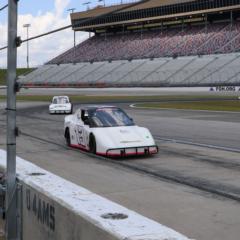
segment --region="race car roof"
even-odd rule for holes
[[[70,98],[67,96],[55,96],[52,98]]]
[[[90,110],[91,108],[91,110],[103,108],[118,108],[118,107],[110,105],[83,105],[85,106],[81,106],[80,109],[85,110]]]

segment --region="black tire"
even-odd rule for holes
[[[95,138],[93,134],[91,134],[89,140],[89,152],[90,152],[94,154],[96,154],[96,142]]]
[[[69,129],[67,128],[65,131],[65,138],[67,146],[70,146],[71,145],[71,141]]]

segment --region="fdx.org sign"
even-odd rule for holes
[[[218,92],[225,91],[231,91],[235,92],[236,91],[240,91],[240,87],[234,86],[217,86],[216,89],[216,91],[220,91]]]
[[[55,209],[53,205],[46,201],[42,199],[35,193],[28,188],[27,188],[25,193],[26,195],[26,205],[27,211],[35,217],[39,223],[44,225],[50,229],[51,231],[55,231]]]

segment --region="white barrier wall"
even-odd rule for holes
[[[22,209],[23,217],[22,221],[23,229],[22,235],[24,240],[44,240],[48,239],[57,240],[138,240],[187,240],[188,238],[158,223],[108,200],[72,183],[20,158],[17,158],[17,170],[18,178],[22,186]],[[0,167],[2,170],[6,168],[6,152],[0,149]]]

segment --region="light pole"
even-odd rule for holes
[[[76,36],[74,28],[74,27],[73,25],[74,39],[74,47],[73,54],[73,58],[72,62],[74,63],[75,62],[75,58],[76,54],[75,56],[76,52],[75,53],[76,49]],[[66,10],[72,12],[70,13],[74,13],[74,12],[76,8],[71,8],[69,9]]]
[[[105,0],[98,0],[98,2],[103,2],[105,8]]]
[[[27,29],[27,59],[26,57],[27,63],[27,68],[29,68],[29,43],[28,39],[29,35],[29,26],[30,28],[31,24],[24,24],[23,27]]]
[[[87,10],[91,9],[89,8],[89,4],[91,4],[91,2],[89,1],[87,2],[85,2],[81,5],[86,5],[87,6]]]

